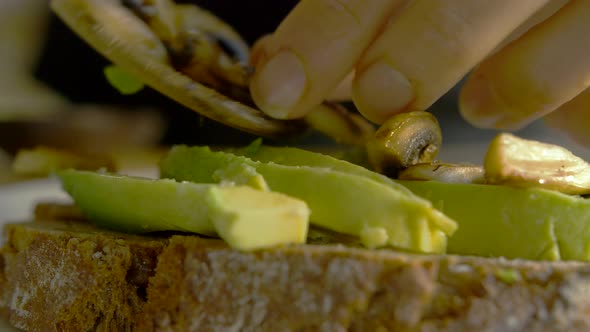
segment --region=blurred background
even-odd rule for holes
[[[101,153],[115,151],[139,159],[146,154],[129,152],[156,150],[176,143],[221,145],[228,144],[244,144],[253,140],[253,136],[228,128],[202,117],[148,88],[133,95],[122,95],[104,79],[103,70],[110,63],[77,37],[50,12],[47,0],[0,0],[0,180],[10,178],[10,161],[19,149],[43,145]],[[443,132],[444,143],[439,160],[481,164],[487,145],[496,132],[491,130],[479,130],[468,125],[457,112],[457,86],[430,108],[439,119]],[[239,31],[250,45],[260,36],[273,30],[297,2],[296,0],[266,1],[195,0],[190,1],[212,11]],[[563,145],[585,159],[590,161],[590,151],[567,138],[564,134],[548,129],[541,120],[516,133],[521,136]],[[317,134],[300,139],[299,144],[331,144],[330,140]]]

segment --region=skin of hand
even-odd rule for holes
[[[425,110],[469,73],[459,97],[459,108],[464,118],[476,127],[509,130],[519,129],[544,116],[551,126],[568,131],[581,142],[590,145],[590,0],[301,0],[273,33],[260,39],[253,47],[252,62],[256,69],[251,81],[250,90],[258,107],[272,117],[284,119],[302,118],[315,106],[327,99],[351,99],[366,118],[379,125],[392,115],[401,112]]]

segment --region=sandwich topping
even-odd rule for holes
[[[590,219],[590,202],[579,196],[590,193],[588,163],[562,148],[501,133],[491,143],[483,165],[450,165],[435,159],[443,141],[437,118],[427,112],[411,112],[393,116],[375,131],[371,123],[337,105],[325,103],[301,121],[282,121],[269,118],[254,107],[247,88],[250,71],[248,47],[236,32],[214,16],[192,5],[181,5],[169,0],[52,0],[51,7],[68,26],[115,64],[104,73],[122,93],[132,93],[145,84],[209,118],[262,137],[283,137],[301,134],[308,126],[333,138],[338,142],[362,148],[364,156],[357,164],[301,149],[267,146],[258,141],[247,147],[213,151],[207,147],[175,146],[160,162],[160,180],[131,178],[102,172],[59,170],[57,175],[83,213],[101,226],[133,232],[181,231],[222,238],[235,249],[249,250],[272,246],[302,244],[312,237],[327,238],[329,242],[357,243],[368,248],[387,248],[420,253],[444,253],[549,260],[590,260],[590,235],[585,226]]]
[[[58,171],[65,188],[88,217],[102,227],[139,233],[173,230],[220,237],[237,250],[250,250],[279,245],[301,244],[318,237],[328,239],[328,243],[357,243],[368,248],[394,248],[398,250],[423,253],[443,253],[543,260],[590,260],[590,233],[585,230],[590,216],[590,201],[582,197],[541,188],[475,183],[445,179],[415,180],[391,179],[360,166],[322,154],[294,148],[270,147],[256,142],[248,147],[215,152],[207,147],[175,146],[160,162],[161,180],[138,179],[86,171]]]

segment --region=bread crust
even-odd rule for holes
[[[416,255],[386,250],[368,250],[337,245],[299,245],[245,253],[230,249],[222,241],[187,235],[158,238],[131,236],[97,230],[91,227],[52,222],[7,225],[5,231],[7,240],[2,250],[3,270],[0,281],[0,309],[14,326],[31,331],[130,331],[488,331],[590,331],[590,264],[578,262],[540,262],[445,255]],[[145,298],[138,291],[147,276],[149,281]],[[137,266],[143,266],[143,271],[135,274],[139,281],[129,277]]]

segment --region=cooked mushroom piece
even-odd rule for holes
[[[401,113],[393,116],[389,119],[378,129],[373,137],[368,140],[367,149],[369,160],[373,168],[378,172],[393,176],[400,170],[413,165],[432,162],[436,156],[442,143],[442,136],[438,121],[431,113],[423,111],[416,111],[414,112]]]
[[[193,110],[211,119],[241,130],[264,137],[279,138],[290,137],[302,134],[309,126],[341,143],[360,145],[373,131],[373,127],[367,120],[333,105],[325,104],[317,107],[318,113],[310,115],[307,119],[284,121],[270,118],[256,108],[249,92],[248,83],[252,69],[249,65],[249,47],[239,34],[223,21],[206,11],[192,4],[177,4],[171,0],[51,0],[51,6],[54,12],[74,31],[99,52],[109,59],[123,71],[149,86]]]
[[[178,24],[176,18],[176,14],[175,3],[171,0],[121,0],[121,3],[126,7],[132,10],[135,14],[149,25],[151,29],[163,42],[172,43],[179,35]]]
[[[171,65],[177,70],[197,81],[226,95],[235,99],[234,93],[237,87],[247,90],[247,79],[249,71],[246,65],[249,57],[248,45],[242,40],[240,36],[219,19],[194,5],[177,5],[171,0],[123,0],[123,4],[134,12],[136,16],[145,22],[160,39],[168,51],[171,61]]]
[[[218,92],[215,87],[206,86],[201,80],[192,78],[172,66],[173,60],[170,50],[157,34],[174,29],[161,29],[157,33],[141,18],[136,14],[137,8],[130,9],[117,0],[52,0],[50,5],[53,11],[75,32],[99,52],[114,63],[149,86],[193,110],[211,119],[244,131],[265,137],[288,137],[301,134],[307,127],[303,121],[285,121],[272,119],[259,110],[238,101],[232,96],[224,95],[228,91],[237,90],[236,96],[244,92],[248,96],[247,89],[239,88],[229,80],[226,85],[230,87],[222,93]],[[189,26],[205,25],[210,24],[211,30],[216,32],[213,40],[222,36],[232,38],[239,35],[212,15],[203,11],[198,13],[203,19],[198,23],[188,23],[184,20],[174,25],[162,24],[168,20],[161,17],[160,26],[173,26],[180,29],[179,33],[182,37],[182,30]],[[126,5],[134,4],[148,13],[157,7],[140,7],[148,1],[127,0]],[[174,4],[178,18],[190,11],[181,6]],[[165,8],[170,2],[153,0],[148,3],[159,3]],[[221,83],[224,79],[212,74],[209,75]],[[215,51],[224,52],[220,46],[214,46]],[[213,59],[225,64],[226,60]],[[210,70],[208,74],[218,71]]]
[[[449,183],[460,183],[481,184],[485,184],[484,170],[482,166],[440,163],[429,163],[425,164],[419,164],[411,166],[399,172],[398,179],[403,180],[439,181]]]
[[[487,182],[491,184],[499,184],[523,187],[536,187],[559,191],[566,194],[579,195],[590,194],[590,165],[585,161],[564,148],[559,146],[532,140],[523,139],[509,133],[501,133],[494,138],[490,144],[484,160],[485,175]]]
[[[247,89],[248,83],[248,79],[253,69],[249,67],[249,62],[250,54],[248,45],[239,34],[222,21],[208,12],[193,5],[177,5],[177,10],[178,20],[181,22],[184,35],[188,42],[192,42],[191,48],[197,48],[201,47],[199,43],[201,35],[205,36],[205,40],[207,47],[212,48],[215,54],[211,68],[212,72],[225,81],[230,83]],[[198,58],[192,61],[192,63],[198,61]]]
[[[330,103],[326,102],[318,106],[311,111],[304,117],[304,121],[311,127],[329,137],[333,138],[336,142],[346,144],[360,146],[364,147],[367,141],[372,137],[375,132],[375,127],[358,114],[349,111],[340,104]]]

